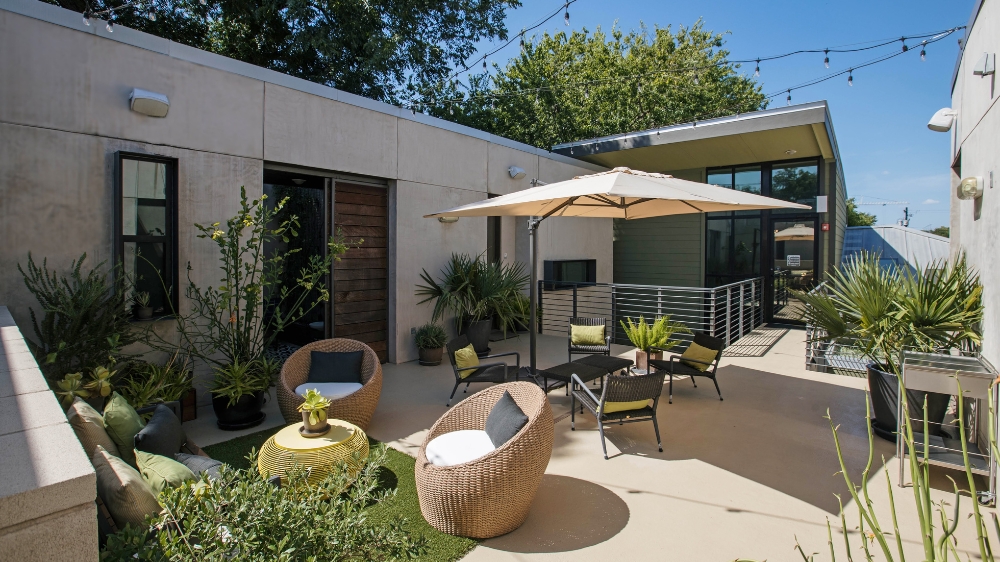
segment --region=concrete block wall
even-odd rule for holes
[[[61,407],[39,369],[7,307],[0,305],[0,452],[0,559],[24,562],[60,560],[71,560],[85,562],[98,560],[98,544],[95,471],[70,426]]]

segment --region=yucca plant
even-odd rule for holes
[[[626,335],[633,345],[641,351],[649,353],[652,348],[663,350],[669,349],[680,343],[680,340],[670,339],[676,334],[692,332],[681,323],[672,322],[669,315],[659,316],[651,325],[641,315],[638,322],[633,322],[632,318],[628,317],[620,323]]]

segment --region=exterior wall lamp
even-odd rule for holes
[[[441,223],[449,224],[458,222],[459,218],[460,217],[438,217],[438,221]]]

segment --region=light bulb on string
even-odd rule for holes
[[[524,32],[523,29],[520,35],[520,48],[523,54],[524,51],[525,53],[526,48],[524,38]]]
[[[906,52],[908,51],[908,47],[905,42],[906,38],[905,37],[901,37],[902,47],[902,52]]]
[[[828,53],[829,53],[829,49],[824,49],[824,54],[825,56],[824,61],[824,65],[827,70],[830,66],[830,63]]]
[[[853,69],[849,70],[848,84],[849,86],[853,86]]]
[[[114,29],[113,30],[114,25],[112,20],[108,20],[106,24],[106,28],[107,32],[112,33],[113,33]]]
[[[155,22],[157,19],[156,13],[152,10],[149,10],[147,14],[147,19],[150,21]]]
[[[483,69],[485,72],[487,69],[487,61],[485,56],[482,63]]]
[[[695,72],[694,75],[693,80],[693,84],[695,85],[699,85],[699,78],[697,72]]]
[[[759,77],[760,73],[759,62],[760,64],[760,59],[757,59],[756,61],[756,65],[754,75],[755,77]]]
[[[786,105],[791,105],[791,99],[790,90],[789,88],[788,93],[786,100]]]
[[[454,109],[452,104],[449,104],[449,113],[450,115],[454,115]]]
[[[82,16],[83,21],[84,25],[89,26],[90,26],[90,16],[89,12],[84,12]]]
[[[921,61],[926,61],[926,53],[925,49],[926,41],[923,41],[921,45],[920,57]]]
[[[564,15],[564,22],[566,26],[570,26],[570,16],[568,11],[568,7],[569,3],[567,2],[565,5],[564,10],[565,8]]]

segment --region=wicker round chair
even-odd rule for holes
[[[544,392],[534,384],[526,382],[514,382],[497,385],[476,393],[453,407],[432,426],[418,453],[415,468],[416,484],[421,512],[430,525],[447,534],[482,539],[498,536],[515,530],[524,522],[551,455],[554,436],[554,422],[550,405]],[[488,414],[507,390],[528,418],[528,423],[510,440],[485,456],[466,463],[452,466],[435,466],[426,459],[426,446],[432,439],[449,432],[469,429],[484,430]]]
[[[331,352],[341,352],[364,351],[362,363],[362,388],[352,394],[332,401],[328,413],[328,417],[350,422],[366,431],[380,397],[382,382],[382,371],[380,362],[376,354],[368,345],[355,340],[338,338],[312,342],[295,351],[284,363],[277,386],[277,396],[280,409],[287,423],[294,423],[303,420],[297,408],[305,399],[295,392],[295,388],[308,382],[312,351]]]

